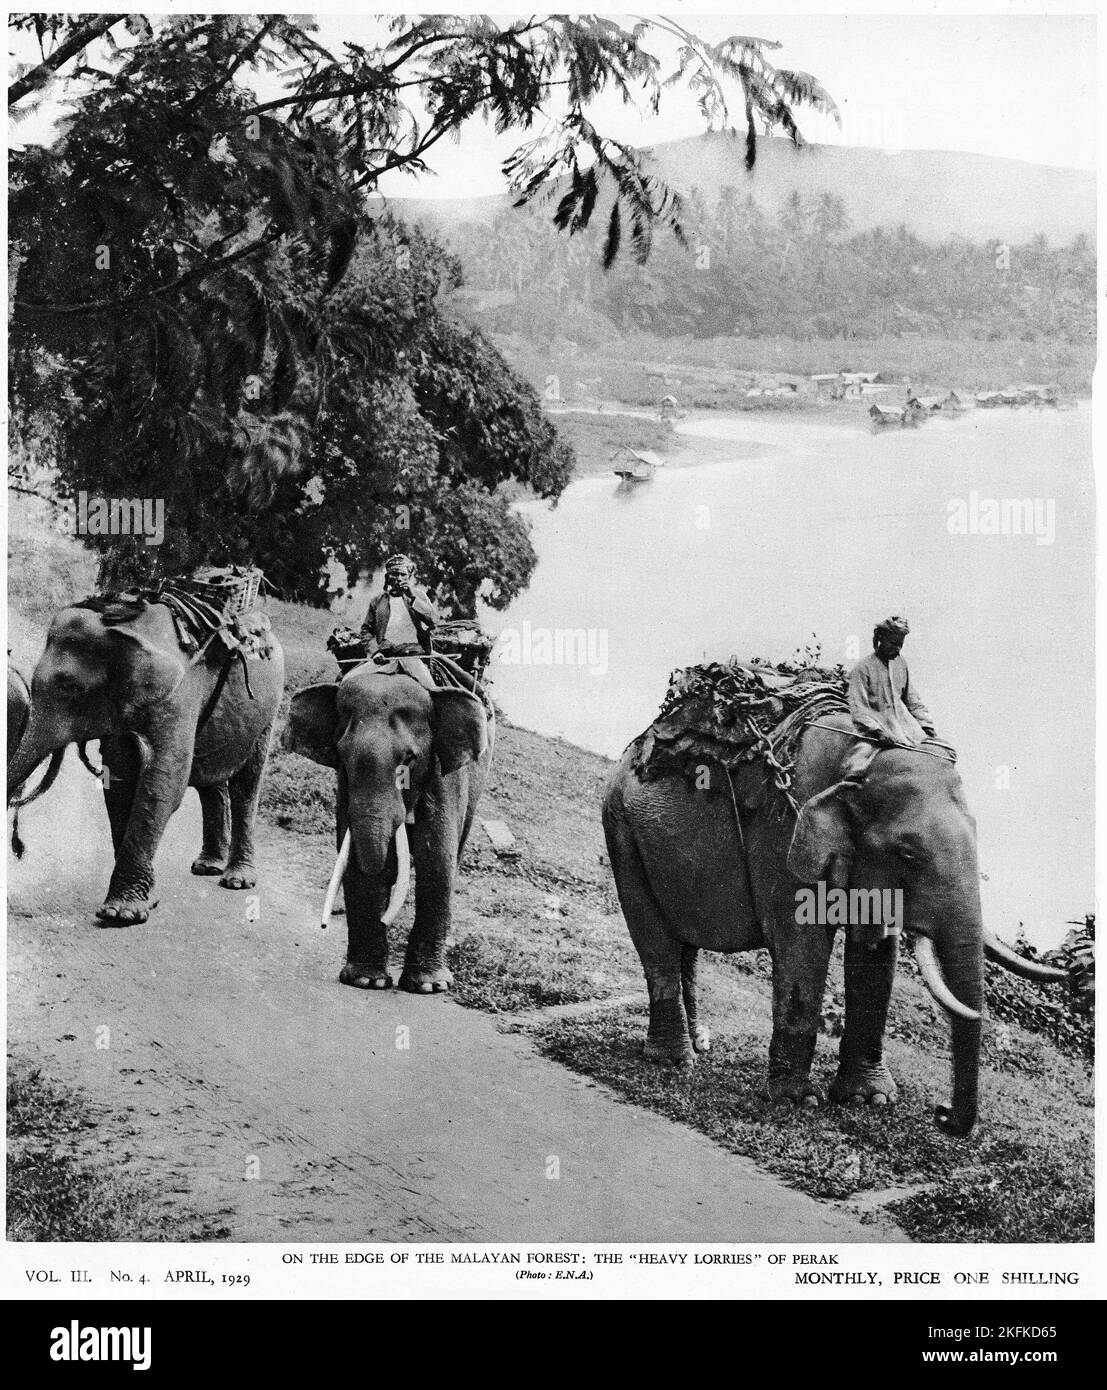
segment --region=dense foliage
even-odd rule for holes
[[[854,338],[906,333],[971,339],[1010,338],[1084,341],[1094,328],[1096,270],[1094,246],[1083,236],[1066,247],[1049,246],[1044,237],[998,252],[995,243],[976,245],[960,237],[932,246],[902,227],[852,233],[843,200],[829,194],[806,198],[798,189],[775,211],[729,185],[710,195],[693,188],[684,205],[685,245],[664,242],[642,269],[619,264],[606,276],[596,273],[595,233],[567,242],[534,215],[504,209],[491,225],[455,224],[442,234],[465,265],[466,283],[484,328],[546,344],[559,335],[593,348],[617,332],[640,330],[660,336]]]
[[[159,550],[114,537],[89,537],[105,556],[100,579],[109,584],[216,560],[258,560],[288,596],[320,597],[324,561],[371,567],[391,548],[411,550],[446,604],[470,609],[479,586],[502,605],[525,586],[535,561],[524,523],[509,510],[502,485],[513,479],[555,499],[571,475],[571,457],[542,417],[533,393],[478,334],[460,328],[439,310],[439,290],[457,286],[458,266],[427,237],[369,220],[363,198],[389,170],[422,171],[428,149],[478,114],[527,136],[505,167],[520,203],[555,194],[558,231],[583,232],[605,187],[602,263],[613,264],[623,243],[642,263],[657,225],[681,235],[679,202],[633,149],[602,135],[585,113],[605,89],[659,103],[665,74],[643,40],[657,25],[623,26],[591,15],[497,21],[476,15],[380,19],[377,44],[327,51],[311,23],[289,15],[145,16],[14,15],[20,42],[37,39],[40,61],[19,67],[8,98],[16,120],[56,90],[55,75],[65,69],[68,103],[52,143],[14,151],[10,168],[10,370],[12,431],[23,452],[52,460],[60,494],[163,499],[168,533]],[[756,125],[800,139],[793,107],[834,108],[813,77],[772,66],[764,40],[739,37],[711,47],[664,21],[681,45],[674,78],[697,90],[706,122],[728,123],[725,83],[741,93],[750,163],[756,155]],[[262,101],[251,83],[266,72],[284,79],[282,95]]]
[[[1095,989],[1094,954],[1094,916],[1088,915],[1083,926],[1070,932],[1060,946],[1049,952],[1040,952],[1020,935],[1017,944],[1020,955],[1068,971],[1068,985],[1040,985],[1020,979],[1002,968],[989,964],[987,969],[986,994],[989,1016],[1000,1022],[1015,1023],[1031,1032],[1046,1035],[1062,1052],[1092,1060],[1094,1053],[1094,1011]]]

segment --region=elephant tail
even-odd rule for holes
[[[17,859],[22,859],[26,848],[25,843],[21,837],[19,830],[19,813],[17,809],[13,817],[11,836],[11,847]]]

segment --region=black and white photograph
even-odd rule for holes
[[[1097,22],[1092,12],[1010,4],[674,11],[667,14],[8,12],[6,1128],[5,1297],[70,1301],[48,1358],[98,1360],[110,1339],[78,1324],[80,1299],[423,1298],[1004,1300],[1046,1325],[1052,1303],[1104,1296],[1095,1242],[1096,590]],[[1046,1341],[993,1340],[984,1360],[1057,1360]],[[948,1325],[919,1345],[945,1357],[961,1334]]]

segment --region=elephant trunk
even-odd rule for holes
[[[7,779],[7,799],[9,805],[13,804],[20,789],[37,767],[48,757],[59,758],[71,740],[66,731],[60,731],[40,718],[32,706],[32,713],[20,744],[8,764]],[[45,783],[35,795],[41,795],[54,780],[51,776],[49,783]]]
[[[388,905],[381,919],[383,925],[390,926],[398,915],[406,900],[410,884],[410,857],[406,825],[400,825],[396,831],[397,875],[391,891]]]
[[[960,1018],[951,1018],[951,1041],[953,1064],[953,1092],[951,1105],[935,1107],[935,1121],[942,1132],[952,1137],[966,1137],[971,1131],[977,1118],[979,1059],[982,1023],[979,1019],[972,1021]]]
[[[940,999],[950,1016],[952,1065],[952,1100],[950,1106],[937,1106],[934,1119],[941,1130],[952,1137],[962,1137],[969,1134],[977,1120],[979,1064],[983,999],[983,958],[982,935],[978,926],[975,931],[963,933],[963,941],[939,940],[936,959],[933,944],[923,937],[919,940],[916,951],[925,980],[927,968],[923,963],[929,959],[938,970],[941,981],[957,1007],[953,1008]]]
[[[389,902],[381,919],[383,926],[390,926],[402,908],[409,892],[410,882],[410,858],[406,827],[402,824],[395,832],[395,845],[397,861],[397,874],[391,889]],[[352,840],[351,832],[347,830],[339,849],[321,914],[321,927],[326,929],[330,921],[338,889],[344,877],[349,860]]]
[[[915,946],[915,954],[923,981],[936,1002],[952,1016],[970,1020],[979,1019],[979,1013],[967,1007],[951,990],[946,982],[932,942],[929,937],[919,937]]]
[[[18,780],[15,780],[15,773],[9,774],[8,793],[8,806],[17,810],[36,800],[48,791],[56,779],[65,756],[66,745],[51,753],[48,767],[37,787],[25,795],[19,795],[22,785],[38,763],[32,763]],[[16,771],[20,770],[22,763],[17,759]]]
[[[390,881],[394,869],[393,856],[396,828],[391,819],[378,817],[362,817],[351,815],[349,825],[354,860],[362,873],[372,879]]]

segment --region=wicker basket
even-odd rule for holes
[[[434,631],[432,637],[433,650],[449,656],[463,669],[476,678],[481,679],[488,664],[496,639],[483,632],[475,620],[462,619],[440,624]]]
[[[369,657],[367,640],[361,635],[346,627],[337,627],[326,641],[327,648],[335,657],[344,673],[353,667],[366,661]]]
[[[211,568],[198,571],[184,582],[190,591],[216,608],[227,617],[244,614],[252,610],[257,600],[264,573],[257,567],[232,566],[223,568]]]

